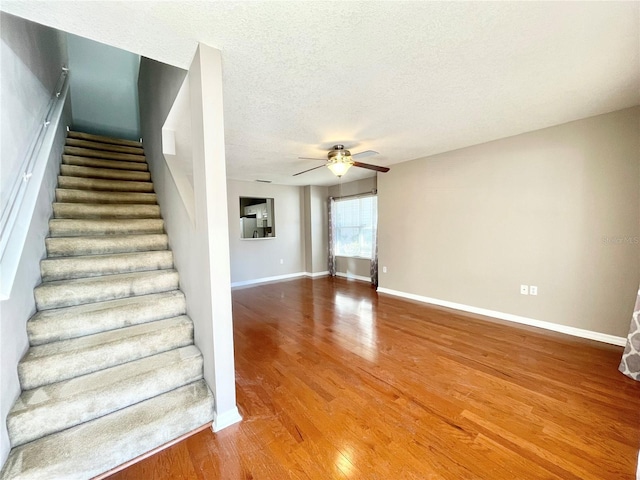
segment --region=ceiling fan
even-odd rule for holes
[[[326,166],[338,177],[344,175],[351,166],[354,166],[384,173],[389,171],[389,168],[370,164],[362,163],[354,160],[354,158],[361,158],[376,155],[379,153],[372,150],[368,150],[351,155],[350,151],[345,149],[344,145],[338,144],[333,146],[327,155],[328,161],[325,165],[321,165],[295,174],[293,176],[300,175]],[[299,159],[312,160],[323,160],[323,159],[304,157],[298,157]]]

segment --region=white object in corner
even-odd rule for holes
[[[349,273],[337,272],[336,271],[336,276],[349,279],[353,279],[362,281],[366,282],[370,282],[371,281],[370,277],[362,276]]]
[[[307,277],[312,278],[316,278],[320,277],[327,276],[329,275],[329,271],[323,271],[321,272],[316,272],[312,273],[308,272],[304,272],[304,276]]]
[[[242,419],[237,407],[221,414],[214,414],[214,418],[213,422],[212,427],[213,432],[217,432],[221,431],[221,430],[241,421]]]
[[[533,319],[512,314],[485,309],[457,303],[384,288],[378,287],[377,292],[382,293],[440,306],[504,320],[562,333],[578,337],[589,339],[620,346],[626,345],[626,338],[611,335],[559,324]]]

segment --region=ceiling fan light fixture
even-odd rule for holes
[[[328,162],[327,166],[338,178],[344,175],[354,163],[349,150],[345,149],[343,145],[339,144],[333,146],[333,149],[328,154]]]
[[[327,166],[332,172],[332,173],[338,177],[340,177],[344,175],[354,163],[351,156],[342,155],[334,157],[330,160]]]

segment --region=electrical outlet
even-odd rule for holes
[[[280,264],[283,265],[284,261],[283,259],[280,259]]]
[[[523,295],[529,295],[529,287],[526,285],[521,285],[520,288],[520,293]]]
[[[387,267],[385,266],[383,266],[382,271],[383,273],[387,273]]]
[[[538,295],[538,291],[537,286],[530,286],[529,289],[529,294],[534,296]]]

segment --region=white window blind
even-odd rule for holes
[[[377,227],[377,196],[372,195],[363,197],[344,199],[337,199],[334,204],[335,208],[334,225],[335,255],[346,257],[358,257],[371,259],[374,254],[374,245],[375,231]]]

